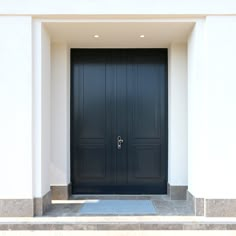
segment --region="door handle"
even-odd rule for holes
[[[120,145],[125,141],[120,137],[122,136],[118,136],[117,139],[117,149],[120,150],[122,146]]]

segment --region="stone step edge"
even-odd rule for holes
[[[56,230],[54,231],[61,230],[236,230],[236,223],[228,222],[230,223],[224,222],[188,222],[184,223],[178,222],[170,222],[172,223],[164,222],[134,222],[130,223],[124,222],[120,222],[116,223],[112,222],[104,223],[87,223],[85,222],[81,223],[75,222],[77,223],[61,223],[63,222],[57,223],[53,222],[47,223],[43,222],[43,223],[39,222],[35,223],[31,222],[32,223],[9,223],[5,222],[0,224],[0,231],[13,230],[11,231],[30,230]]]

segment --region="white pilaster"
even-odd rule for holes
[[[208,173],[206,181],[207,181],[206,198],[217,199],[236,199],[236,190],[235,185],[236,173],[235,169],[236,165],[236,42],[236,16],[226,17],[219,17],[210,16],[206,18],[206,39],[207,61],[208,99],[208,115],[209,119],[208,126],[209,137],[208,150],[208,156],[205,163]]]
[[[50,39],[48,34],[41,22],[36,20],[33,25],[33,76],[34,80],[33,87],[33,95],[34,99],[33,108],[33,139],[34,167],[34,197],[38,198],[42,197],[50,191],[50,180],[49,169],[51,153],[51,108],[50,89],[51,85],[50,64]]]
[[[5,199],[32,199],[32,112],[32,27],[31,17],[2,17],[1,15],[0,20],[0,106],[1,111],[0,120],[0,194],[0,198]]]
[[[173,43],[169,48],[169,54],[168,56],[169,60],[168,67],[169,71],[168,80],[168,114],[169,118],[168,127],[169,132],[168,137],[169,141],[168,142],[169,151],[168,152],[169,157],[168,162],[168,181],[171,186],[188,186],[187,171],[187,129],[188,125],[187,114],[187,52],[187,44]]]
[[[199,20],[195,25],[188,41],[188,189],[196,198],[204,198],[206,191],[206,180],[209,176],[207,173],[206,161],[208,158],[208,112],[207,108],[208,104],[207,84],[206,67],[207,57],[205,43],[205,20]]]
[[[52,127],[51,142],[52,146],[50,170],[51,176],[51,186],[67,186],[70,182],[70,126],[69,122],[70,112],[70,99],[69,72],[69,62],[69,50],[66,43],[58,43],[52,45],[52,68],[52,75],[51,98],[52,102],[51,111],[52,111],[51,120]]]
[[[0,195],[0,216],[34,216],[32,170],[33,166],[32,153],[32,22],[31,17],[6,17],[0,16],[0,106]]]

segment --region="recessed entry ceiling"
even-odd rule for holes
[[[49,23],[44,23],[50,35],[52,42],[66,42],[70,47],[87,48],[157,48],[168,47],[173,42],[187,42],[188,37],[193,27],[194,22],[62,22],[47,22]],[[144,35],[144,38],[139,36]],[[93,37],[97,35],[100,37]]]

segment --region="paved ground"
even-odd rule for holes
[[[137,216],[133,215],[129,216],[81,216],[79,212],[81,207],[85,201],[95,201],[100,199],[117,199],[117,197],[109,196],[99,196],[99,198],[88,196],[79,197],[75,195],[71,200],[65,201],[54,201],[51,208],[46,213],[43,217],[30,217],[6,218],[0,217],[0,231],[23,231],[28,230],[35,231],[44,231],[48,230],[59,231],[72,231],[76,230],[88,231],[92,230],[99,235],[97,231],[101,231],[100,235],[113,235],[114,231],[118,234],[127,231],[127,235],[141,235],[145,232],[146,235],[151,235],[152,230],[161,232],[166,230],[175,231],[186,231],[186,234],[182,233],[184,232],[172,234],[171,235],[189,235],[189,230],[191,230],[191,236],[194,230],[214,230],[214,235],[218,235],[215,230],[219,230],[225,232],[225,230],[235,233],[236,227],[236,217],[232,217],[228,218],[224,217],[219,218],[209,217],[198,217],[193,215],[191,204],[187,201],[175,201],[171,200],[166,196],[140,196],[135,199],[150,199],[155,206],[157,211],[156,215],[148,216],[147,215]],[[118,199],[134,199],[135,196],[123,196]],[[220,234],[223,235],[230,235],[228,234]]]
[[[170,200],[168,196],[164,195],[154,196],[138,196],[140,197],[132,196],[108,196],[100,196],[99,199],[97,197],[87,196],[81,197],[83,196],[73,196],[71,200],[65,201],[54,201],[50,209],[46,213],[43,217],[69,217],[80,216],[80,210],[84,203],[90,201],[97,201],[100,199],[120,199],[124,200],[137,199],[150,199],[152,202],[156,210],[156,215],[161,216],[193,216],[194,214],[190,201],[178,200]]]
[[[236,217],[226,218],[211,218],[207,217],[185,216],[105,216],[101,217],[91,216],[78,216],[76,217],[35,217],[1,218],[0,216],[0,231],[23,231],[27,230],[34,231],[44,231],[48,230],[57,231],[94,231],[108,231],[112,232],[117,231],[132,231],[136,232],[153,231],[164,231],[168,230],[175,231],[187,231],[191,230],[191,236],[193,231],[198,230],[218,230],[223,231],[228,230],[232,232],[236,230]]]
[[[80,231],[79,234],[81,236],[158,236],[210,236],[235,236],[236,232],[228,231],[196,231],[191,231],[191,233],[188,231],[158,231],[158,235],[156,231]],[[43,236],[41,235],[48,236],[78,236],[78,232],[76,231],[60,231],[58,234],[58,231],[44,231],[43,233],[40,231],[10,231],[6,232],[2,231],[4,232],[0,232],[0,236]]]
[[[158,231],[158,235],[156,231],[80,231],[79,234],[81,236],[158,236],[210,236],[235,236],[236,232],[230,231],[217,231],[191,231],[191,233],[188,231]],[[41,235],[48,236],[78,236],[78,232],[76,231],[44,231],[43,233],[40,231],[7,231],[9,232],[4,231],[0,232],[0,236],[43,236]]]

